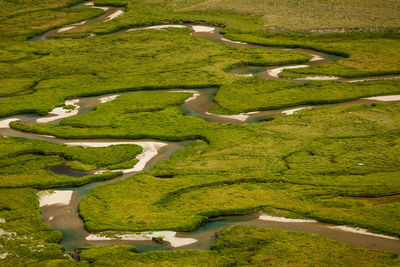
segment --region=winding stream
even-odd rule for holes
[[[85,245],[124,244],[130,244],[136,246],[140,251],[186,249],[209,249],[214,240],[214,233],[228,226],[240,224],[261,226],[314,233],[326,236],[333,239],[346,242],[356,247],[380,249],[400,253],[400,240],[396,238],[369,233],[361,229],[349,228],[308,220],[288,219],[270,216],[260,213],[255,213],[239,216],[227,216],[215,218],[201,226],[196,231],[188,233],[174,233],[169,242],[158,244],[151,241],[127,240],[97,240],[88,236],[93,236],[84,229],[84,225],[78,214],[78,204],[89,191],[97,185],[111,183],[152,168],[159,162],[165,160],[188,145],[191,141],[175,142],[161,142],[154,140],[120,140],[108,139],[72,140],[56,138],[49,136],[21,132],[8,128],[9,121],[20,120],[25,123],[52,123],[57,124],[61,119],[66,117],[89,112],[97,105],[114,99],[123,93],[108,95],[69,100],[71,104],[75,106],[75,110],[53,109],[52,114],[42,117],[35,115],[20,115],[0,120],[0,134],[4,136],[17,136],[32,139],[38,139],[70,145],[97,146],[105,146],[124,143],[134,143],[144,147],[143,152],[137,157],[140,161],[135,168],[112,180],[90,183],[79,187],[65,188],[58,190],[71,192],[70,197],[65,203],[46,205],[40,205],[44,222],[54,230],[60,230],[63,234],[64,238],[61,244],[71,252],[75,247]],[[220,33],[221,28],[198,25],[160,25],[141,28],[130,29],[125,31],[148,30],[162,30],[169,27],[190,28],[191,35],[233,46],[241,46],[268,49],[290,50],[312,56],[310,61],[301,65],[266,67],[244,66],[235,68],[229,72],[238,75],[263,77],[270,79],[280,79],[279,74],[284,68],[300,68],[339,60],[340,57],[305,49],[292,49],[258,46],[226,39]],[[182,106],[186,111],[187,115],[200,117],[208,121],[218,123],[245,123],[258,122],[267,116],[290,115],[297,111],[312,106],[300,106],[287,110],[283,109],[266,111],[258,111],[234,115],[223,115],[209,113],[217,88],[193,90],[161,90],[172,92],[189,92],[194,95],[187,99]],[[35,37],[34,40],[46,40],[51,35],[87,25],[93,22],[107,21],[123,14],[124,8],[106,7],[97,7],[90,2],[77,5],[72,8],[101,8],[106,12],[99,17],[50,31]],[[329,105],[341,106],[339,105],[370,104],[384,101],[392,103],[400,103],[400,96],[385,96],[379,97],[366,98]],[[335,77],[309,77],[296,80],[333,80],[347,82],[356,82],[366,80],[400,78],[400,75],[390,75],[347,79]],[[74,175],[64,165],[52,170],[57,173]],[[86,173],[76,173],[76,175],[83,175]]]

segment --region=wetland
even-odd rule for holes
[[[58,12],[59,24],[43,26],[40,30],[11,28],[8,33],[15,39],[0,40],[4,60],[1,65],[0,132],[0,194],[2,233],[1,259],[8,265],[48,264],[53,265],[183,265],[253,265],[293,263],[323,265],[399,265],[398,256],[400,249],[398,160],[400,81],[397,49],[400,44],[396,30],[388,30],[318,34],[251,31],[249,27],[257,27],[260,17],[213,9],[224,1],[215,1],[209,6],[191,0],[179,4],[183,9],[176,11],[171,3],[164,3],[156,9],[157,19],[145,7],[129,1],[100,1],[90,2],[68,1],[48,10],[44,8],[5,17],[5,21],[17,21],[27,15],[41,16],[43,12]],[[239,10],[240,3],[231,2]],[[132,19],[132,12],[140,15]],[[288,258],[282,257],[283,248]]]

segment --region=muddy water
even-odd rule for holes
[[[180,233],[178,237],[190,237],[200,240],[194,244],[179,248],[202,249],[208,249],[214,240],[214,233],[228,226],[240,224],[253,225],[314,233],[326,236],[330,238],[346,242],[356,247],[375,248],[400,253],[400,241],[396,239],[391,239],[348,232],[330,228],[332,225],[315,222],[308,223],[265,221],[259,220],[259,213],[240,216],[228,216],[214,219],[193,232],[189,233]],[[136,173],[129,173],[112,180],[92,183],[75,188],[64,188],[63,190],[74,190],[70,205],[66,206],[56,205],[42,207],[42,213],[44,222],[52,227],[52,229],[62,231],[64,236],[63,244],[69,251],[80,245],[122,244],[131,244],[137,246],[140,251],[177,249],[172,247],[167,243],[162,245],[147,241],[88,241],[84,238],[89,234],[84,228],[83,223],[78,214],[78,205],[82,198],[94,187],[101,184],[111,183]],[[211,122],[220,123],[232,123],[257,122],[268,116],[290,114],[285,109],[247,113],[230,116],[223,116],[207,112],[212,107],[216,89],[196,90],[197,97],[186,101],[182,107],[187,111],[187,115],[200,117]],[[306,54],[312,57],[310,61],[302,65],[307,66],[340,60],[340,57],[305,49],[289,49],[278,47],[268,47],[227,40],[220,33],[221,28],[215,28],[214,30],[193,32],[196,26],[186,25],[192,31],[192,35],[228,45],[254,48],[287,50]],[[107,21],[123,13],[123,8],[105,7],[97,7],[89,3],[83,3],[72,8],[100,8],[104,10],[104,14],[96,18],[50,31],[34,38],[34,40],[45,40],[49,36],[59,32],[63,32],[95,22]],[[260,77],[271,79],[281,79],[277,70],[278,66],[270,67],[239,66],[229,72],[233,74]],[[159,150],[157,155],[146,164],[145,170],[151,169],[157,162],[168,159],[171,155],[185,147],[189,142],[182,142],[178,143],[170,143]],[[11,129],[1,128],[0,133],[5,136],[18,136],[33,139],[39,139],[59,143],[66,143],[72,141],[27,133],[22,133]],[[100,97],[80,98],[78,114],[87,113],[100,103]],[[399,78],[398,74],[390,76],[377,76],[352,79],[338,78],[334,80],[346,82],[356,82],[364,80]],[[332,105],[372,104],[380,101],[376,100],[361,99]],[[28,115],[19,115],[12,118],[19,118],[25,123],[35,123],[38,116]],[[73,173],[64,164],[52,170],[55,172],[72,175],[79,175]],[[334,77],[321,77],[320,80],[330,80]],[[116,140],[96,140],[100,142],[112,142]],[[294,109],[307,108],[309,106],[299,106]],[[76,140],[73,142],[83,142],[87,140]],[[302,67],[296,65],[284,67]],[[51,122],[57,124],[59,120]]]
[[[78,210],[78,206],[83,197],[87,195],[91,189],[99,185],[112,183],[127,178],[139,172],[131,172],[110,180],[87,184],[79,187],[64,188],[61,190],[71,190],[74,192],[70,203],[68,206],[60,205],[54,205],[41,207],[42,216],[45,223],[50,226],[54,230],[62,231],[64,237],[61,245],[63,245],[66,249],[71,251],[78,246],[89,245],[118,244],[121,242],[99,241],[88,241],[84,239],[90,234],[85,230],[83,222],[79,216]],[[144,171],[153,168],[158,162],[167,160],[175,153],[181,150],[188,145],[191,141],[183,141],[185,142],[168,143],[158,151],[158,155],[152,158],[145,166]],[[157,245],[147,241],[140,241],[138,244],[138,248],[145,250],[153,250]]]
[[[52,229],[62,231],[64,238],[61,244],[68,250],[73,250],[76,246],[91,245],[122,244],[128,244],[136,246],[141,251],[187,249],[209,249],[214,240],[215,233],[230,225],[252,225],[321,234],[330,238],[346,242],[356,247],[373,248],[400,253],[400,241],[348,232],[329,228],[330,224],[316,223],[296,223],[261,221],[258,214],[222,217],[215,219],[205,224],[195,231],[190,233],[179,233],[177,237],[199,239],[196,243],[183,247],[174,248],[169,243],[157,244],[150,241],[89,241],[85,239],[90,233],[84,229],[84,225],[78,214],[78,205],[82,198],[93,188],[97,185],[111,183],[130,176],[136,173],[130,173],[108,181],[91,183],[80,187],[62,189],[74,191],[71,203],[67,206],[57,205],[41,207],[44,222],[49,225]],[[216,91],[215,87],[210,89],[186,90],[169,90],[170,92],[183,91],[189,91],[198,96],[183,104],[183,106],[189,115],[200,117],[218,122],[214,117],[207,115],[207,111],[213,104],[212,100]],[[170,143],[165,147],[161,148],[157,156],[147,163],[145,170],[151,169],[158,162],[169,159],[171,155],[185,147],[189,143],[188,142]],[[5,134],[8,130],[8,135],[14,135],[31,138],[36,138],[58,143],[105,142],[116,142],[112,139],[94,140],[71,140],[54,138],[27,133],[22,133],[9,129],[1,129],[0,133]],[[89,111],[99,104],[104,96],[89,97],[87,102],[81,98],[79,113]],[[372,104],[378,100],[361,99],[344,103],[332,104],[335,105]],[[282,115],[282,110],[272,110],[258,113],[255,117],[249,117],[253,120],[258,120],[257,116]],[[71,171],[61,165],[58,173],[72,175]],[[24,120],[31,121],[38,117],[27,116]],[[117,140],[121,142],[128,142],[133,140]]]
[[[55,166],[49,168],[49,170],[56,174],[61,175],[65,175],[75,177],[81,177],[91,175],[93,175],[93,173],[79,170],[75,170],[66,165],[67,161],[63,163],[63,164]]]

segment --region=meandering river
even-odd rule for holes
[[[209,249],[215,237],[216,232],[230,225],[244,224],[314,233],[351,244],[356,247],[380,249],[400,253],[400,240],[397,238],[373,234],[360,229],[341,227],[335,225],[306,220],[296,220],[267,216],[261,213],[255,213],[239,216],[228,216],[215,218],[201,226],[196,231],[188,233],[179,233],[172,237],[170,242],[159,244],[150,241],[128,240],[98,240],[87,238],[91,233],[86,231],[78,213],[78,205],[82,198],[94,187],[101,184],[111,183],[150,169],[160,161],[168,160],[170,156],[186,147],[192,141],[174,142],[162,142],[155,140],[119,140],[109,139],[75,140],[62,139],[49,136],[20,132],[9,128],[8,123],[13,120],[20,120],[25,123],[52,123],[57,124],[63,118],[70,116],[89,112],[95,108],[98,104],[113,100],[123,94],[131,92],[69,100],[75,107],[75,111],[69,112],[60,108],[53,110],[52,114],[42,117],[35,115],[22,115],[14,116],[0,120],[0,134],[4,136],[17,136],[32,139],[38,139],[70,145],[97,146],[105,146],[124,143],[134,143],[144,147],[143,152],[138,156],[139,162],[135,168],[112,180],[91,183],[78,187],[58,189],[62,191],[72,191],[71,199],[64,203],[40,206],[44,222],[54,230],[59,230],[65,235],[61,244],[71,252],[75,247],[85,245],[122,244],[130,244],[136,246],[140,251],[186,249]],[[339,60],[339,57],[311,50],[267,47],[229,40],[219,33],[222,28],[200,25],[159,25],[147,27],[129,29],[125,31],[148,30],[162,30],[169,27],[185,27],[191,30],[191,35],[233,46],[240,46],[269,49],[289,50],[310,55],[310,61],[301,65],[267,67],[241,66],[233,69],[229,72],[236,75],[254,76],[272,79],[281,79],[278,74],[286,68],[303,68],[314,65]],[[189,116],[196,116],[215,123],[247,123],[258,122],[267,116],[288,115],[305,108],[313,108],[309,106],[300,106],[285,110],[256,111],[243,114],[231,115],[212,114],[207,111],[214,105],[213,99],[217,88],[204,89],[182,90],[171,89],[162,91],[177,92],[189,92],[193,94],[182,106]],[[96,18],[55,29],[33,38],[33,40],[46,40],[53,34],[64,32],[96,22],[108,21],[124,14],[124,8],[95,6],[92,2],[77,5],[72,8],[97,8],[104,9],[105,13]],[[390,75],[358,78],[322,77],[309,77],[296,80],[334,80],[344,82],[356,82],[366,80],[387,79],[400,78],[400,75]],[[385,97],[367,98],[329,105],[338,105],[371,104],[383,101],[393,103],[400,103],[400,96],[383,96]],[[84,172],[76,172],[63,165],[51,169],[56,173],[74,176],[80,176],[88,174]],[[179,240],[188,240],[191,242],[179,243]]]

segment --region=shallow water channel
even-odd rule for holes
[[[86,237],[90,234],[84,229],[84,225],[78,214],[78,204],[89,191],[96,186],[114,182],[153,168],[158,162],[169,159],[171,155],[181,150],[188,145],[190,141],[181,142],[163,142],[166,146],[156,147],[157,151],[147,158],[145,166],[141,170],[125,173],[121,176],[111,180],[92,183],[77,187],[58,189],[66,191],[73,191],[69,205],[54,204],[41,207],[44,222],[54,230],[60,230],[63,234],[64,238],[61,244],[70,252],[78,246],[87,245],[122,244],[130,244],[136,246],[141,252],[153,250],[198,249],[209,249],[215,238],[215,232],[231,225],[252,225],[313,233],[322,235],[337,240],[346,242],[352,246],[385,250],[400,253],[400,240],[396,238],[372,234],[361,230],[341,228],[335,225],[312,221],[292,220],[276,217],[267,218],[260,213],[255,213],[237,216],[225,216],[212,219],[201,226],[195,231],[188,233],[178,233],[175,237],[196,239],[198,241],[188,245],[172,247],[170,243],[157,244],[151,241],[117,240],[87,240]],[[283,109],[275,110],[250,112],[245,114],[229,115],[212,114],[207,111],[214,105],[213,99],[217,89],[211,88],[207,89],[179,90],[175,89],[161,91],[179,92],[177,91],[191,92],[193,96],[185,101],[182,106],[189,116],[196,116],[215,123],[252,123],[261,121],[267,116],[288,115],[305,108],[312,108],[308,106],[294,107],[288,110]],[[338,61],[340,57],[305,49],[291,49],[259,46],[225,39],[220,33],[221,28],[215,27],[188,25],[169,25],[173,27],[186,27],[193,31],[191,35],[234,46],[243,46],[257,48],[287,50],[303,53],[312,56],[311,60],[300,66],[305,67],[332,61]],[[145,147],[146,143],[161,142],[154,140],[117,140],[113,139],[73,140],[61,139],[48,136],[16,131],[4,125],[0,130],[0,134],[4,136],[16,136],[72,145],[78,145],[82,143],[106,143],[110,145],[122,142],[135,142]],[[124,8],[106,7],[96,7],[89,1],[72,8],[101,8],[105,10],[104,14],[96,18],[50,31],[32,39],[34,40],[45,40],[50,35],[86,25],[93,22],[110,20],[123,13]],[[299,67],[299,65],[280,67],[268,67],[240,66],[233,69],[229,72],[237,75],[256,76],[272,79],[282,79],[277,75],[286,67]],[[77,102],[77,111],[75,115],[89,112],[106,97],[116,98],[111,95],[81,98]],[[331,105],[339,106],[344,105],[365,104],[369,105],[383,101],[391,103],[400,103],[400,96],[394,96],[385,100],[365,98]],[[349,79],[333,77],[305,78],[298,80],[334,80],[346,82],[355,82],[363,80],[399,78],[400,76],[394,75],[390,76],[378,76]],[[64,164],[50,169],[56,173],[77,176],[85,175],[85,172],[75,172],[68,168]],[[0,120],[18,119],[25,123],[38,123],[37,119],[42,118],[36,115],[19,115]],[[164,25],[150,27],[130,29],[126,31],[149,29],[154,30],[161,30],[167,27]],[[51,120],[45,122],[57,124],[63,118],[51,119],[56,115],[43,116]],[[117,93],[118,96],[122,94],[135,92]],[[144,163],[139,161],[138,165]]]

